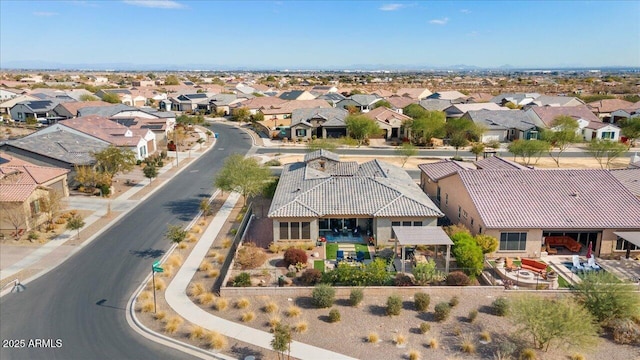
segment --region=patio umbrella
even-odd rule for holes
[[[588,248],[587,252],[586,257],[588,260],[591,256],[592,258],[592,250],[591,245],[592,247],[592,243],[590,240],[587,247],[588,247]]]

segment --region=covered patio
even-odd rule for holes
[[[406,256],[406,246],[435,246],[437,255],[437,246],[446,246],[445,261],[445,273],[449,274],[450,253],[452,241],[446,233],[441,227],[429,226],[392,226],[392,229],[396,237],[396,254],[399,246],[401,249],[402,272],[405,272]]]
[[[625,241],[624,249],[626,250],[625,258],[628,259],[631,257],[631,245],[635,245],[636,249],[640,249],[640,232],[633,232],[619,231],[615,231],[614,234]]]

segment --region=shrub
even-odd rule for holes
[[[204,292],[206,293],[201,294],[198,298],[199,303],[203,305],[207,306],[213,303],[215,299],[215,295],[213,293],[209,292]]]
[[[201,227],[196,225],[191,228],[191,230],[193,233],[198,234],[202,232],[202,228]]]
[[[153,300],[146,300],[140,303],[140,311],[143,312],[149,312],[153,311],[155,307],[154,302]]]
[[[431,349],[438,349],[439,345],[438,340],[435,338],[431,338],[428,343],[428,344]]]
[[[423,335],[424,334],[430,331],[431,327],[429,323],[425,322],[424,322],[420,324],[420,331]]]
[[[458,266],[465,269],[469,276],[474,277],[480,275],[484,266],[484,255],[481,248],[473,237],[469,234],[463,232],[452,235],[451,239],[454,243],[452,253],[456,259]]]
[[[367,341],[370,343],[376,343],[380,341],[379,336],[376,332],[370,332],[367,337]]]
[[[303,250],[294,248],[290,248],[285,251],[284,256],[284,261],[286,265],[286,266],[295,265],[298,263],[306,263],[308,258],[306,252]]]
[[[498,298],[492,302],[492,306],[493,314],[499,316],[505,316],[508,314],[509,308],[509,303],[507,299],[503,297],[499,297],[501,298]]]
[[[617,319],[609,324],[612,328],[613,338],[614,342],[621,344],[635,344],[640,345],[640,326],[629,319]]]
[[[579,353],[575,353],[571,355],[570,359],[573,360],[586,360],[586,357],[583,355]]]
[[[575,293],[577,301],[586,307],[597,320],[604,325],[617,319],[631,318],[640,315],[640,296],[634,293],[634,285],[627,283],[621,284],[614,276],[607,272],[598,272],[596,273],[587,273],[581,282],[575,286]]]
[[[397,273],[395,276],[394,281],[394,285],[397,286],[412,286],[414,285],[414,281],[412,277],[404,273]]]
[[[165,319],[167,314],[166,313],[165,311],[158,311],[154,316],[155,319],[161,321]]]
[[[268,301],[263,308],[264,312],[267,313],[273,313],[277,311],[278,309],[278,307],[276,303],[272,301]]]
[[[435,319],[440,322],[444,321],[449,317],[451,309],[450,304],[446,302],[442,302],[438,304],[437,304],[434,309],[435,315]]]
[[[220,254],[216,257],[216,262],[219,264],[223,264],[225,261],[226,257],[224,255]]]
[[[212,250],[208,252],[207,257],[217,258],[219,254],[218,253],[218,252]]]
[[[182,265],[183,259],[181,255],[179,254],[173,254],[167,259],[166,264],[176,267],[180,267]]]
[[[521,360],[535,360],[537,359],[537,355],[535,350],[534,349],[526,348],[521,351],[519,358]]]
[[[285,313],[288,317],[292,318],[300,316],[302,311],[301,310],[299,307],[292,305],[287,309]]]
[[[394,342],[397,346],[401,346],[406,345],[407,341],[407,339],[405,335],[401,334],[397,334],[394,338]]]
[[[138,300],[147,300],[152,298],[152,292],[150,291],[145,291],[141,292],[138,298]]]
[[[291,271],[286,273],[286,277],[293,278],[295,278],[297,274],[295,271]]]
[[[178,331],[183,322],[184,322],[180,317],[174,316],[167,320],[166,325],[165,323],[164,331],[169,334],[173,334]]]
[[[188,246],[189,245],[185,242],[180,242],[177,246],[178,249],[183,250],[181,249],[186,249]]]
[[[222,243],[223,248],[225,248],[225,249],[230,247],[232,242],[233,241],[229,238],[225,238]]]
[[[195,325],[193,326],[192,326],[189,332],[189,339],[194,340],[203,338],[204,334],[205,336],[205,331],[202,327]]]
[[[225,337],[219,333],[214,331],[210,331],[207,335],[207,341],[209,344],[210,348],[216,350],[220,350],[224,349],[227,345],[227,341],[226,337]]]
[[[400,315],[402,308],[402,300],[400,296],[396,295],[392,295],[388,297],[387,302],[386,313],[391,316],[396,315]]]
[[[460,344],[462,352],[469,354],[475,354],[476,352],[476,347],[472,339],[468,336],[463,336]]]
[[[203,284],[199,282],[197,283],[192,283],[187,292],[189,296],[198,296],[205,292],[206,290]]]
[[[242,272],[235,277],[233,281],[233,286],[236,287],[247,287],[251,286],[251,283],[250,274],[245,272]]]
[[[282,250],[280,245],[272,242],[269,246],[269,251],[272,253],[278,253]]]
[[[427,294],[423,292],[418,292],[414,294],[414,303],[417,311],[421,311],[422,312],[427,311],[428,308],[430,303],[430,296]]]
[[[419,351],[414,349],[411,349],[408,354],[408,356],[409,360],[420,360],[421,356]]]
[[[320,284],[315,287],[312,293],[312,301],[314,305],[319,308],[327,308],[332,306],[335,300],[335,290],[330,285],[326,284]]]
[[[211,278],[215,278],[215,277],[219,276],[219,270],[217,269],[213,269],[207,272],[207,277]]]
[[[470,281],[469,277],[464,273],[460,271],[454,271],[450,273],[449,273],[446,278],[446,284],[450,286],[465,286],[469,285]]]
[[[458,305],[459,303],[459,298],[456,296],[454,296],[450,299],[449,304],[452,308]]]
[[[213,305],[216,310],[220,311],[224,311],[228,306],[228,300],[224,298],[217,298],[217,299]]]
[[[166,285],[165,281],[161,278],[156,278],[155,281],[155,289],[159,291],[163,291],[166,287]]]
[[[270,317],[268,321],[268,325],[273,329],[278,325],[282,324],[281,323],[281,319],[279,316],[275,315],[271,317]]]
[[[310,268],[311,269],[306,269],[302,274],[300,278],[300,281],[305,285],[314,285],[320,281],[322,277],[322,272],[316,269]]]
[[[254,320],[255,318],[255,313],[251,311],[250,311],[243,313],[241,316],[241,321],[244,322],[250,322]]]
[[[338,322],[341,320],[341,316],[339,310],[335,309],[332,309],[329,313],[328,319],[329,317],[329,322],[332,323]]]
[[[249,243],[250,244],[245,245],[239,250],[237,255],[236,262],[242,270],[250,269],[254,269],[260,267],[267,260],[267,256],[263,249],[257,247],[253,244]]]
[[[305,321],[301,321],[293,326],[293,330],[298,333],[303,333],[307,331],[308,329],[308,323]]]
[[[357,289],[351,289],[349,300],[351,305],[354,306],[358,306],[361,302],[363,299],[363,293],[362,289],[355,288]]]
[[[480,340],[484,342],[491,342],[492,338],[491,339],[491,335],[488,331],[484,331],[480,333]]]
[[[478,315],[478,310],[476,309],[472,310],[471,310],[468,315],[468,319],[470,323],[473,323],[476,319]]]
[[[211,263],[207,261],[203,261],[199,267],[198,271],[208,271],[212,270],[213,267]]]
[[[241,298],[235,303],[235,307],[239,309],[243,309],[247,308],[250,304],[250,301],[246,298]]]

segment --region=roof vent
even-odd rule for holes
[[[577,192],[573,192],[569,195],[576,198],[578,197],[578,193]]]

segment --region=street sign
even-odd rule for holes
[[[161,273],[165,270],[161,267],[160,266],[160,261],[155,261],[152,266],[152,270],[154,273],[159,272],[157,273]]]

